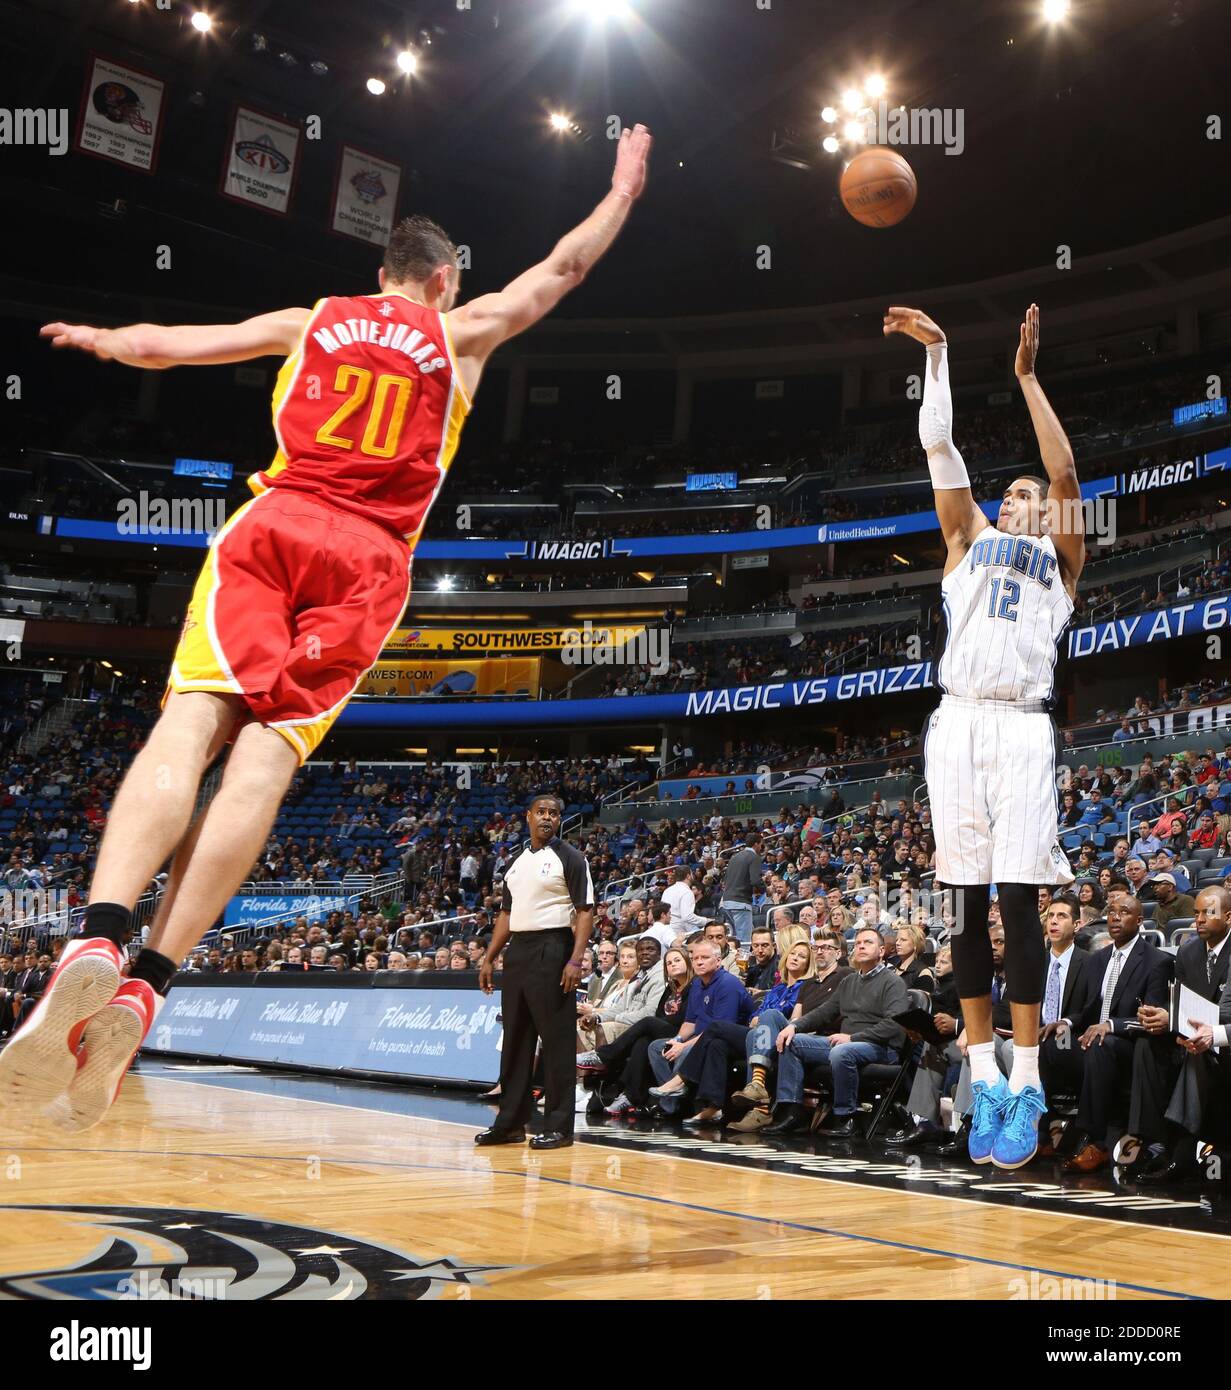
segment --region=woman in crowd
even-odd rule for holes
[[[1078,888],[1078,901],[1080,907],[1091,906],[1096,908],[1100,917],[1105,907],[1107,886],[1103,881],[1103,873],[1107,874],[1109,884],[1111,880],[1111,871],[1107,869],[1100,872],[1098,883],[1088,880],[1081,882]]]
[[[380,955],[376,951],[367,952],[364,958],[363,970],[369,973],[378,971],[382,968]]]
[[[624,970],[627,947],[631,945],[635,956],[636,971],[632,979],[616,990],[604,1005],[591,1019],[604,1043],[611,1043],[630,1027],[644,1018],[653,1017],[666,986],[666,979],[660,966],[661,944],[656,938],[646,935],[625,943],[620,948],[620,969]]]
[[[789,1018],[781,1011],[762,1009],[748,1031],[745,1047],[749,1076],[748,1082],[732,1096],[732,1106],[748,1109],[743,1118],[730,1123],[728,1127],[739,1132],[754,1133],[772,1123],[770,1073],[775,1068],[777,1056],[776,1041],[779,1032],[791,1022],[823,1004],[838,986],[849,967],[845,959],[845,941],[841,933],[821,929],[814,946],[814,963],[811,975],[803,979]]]
[[[616,1040],[578,1058],[578,1066],[583,1073],[605,1076],[619,1086],[619,1094],[606,1109],[608,1114],[637,1118],[649,1105],[648,1090],[653,1078],[647,1054],[652,1041],[673,1036],[680,1024],[688,991],[694,979],[690,958],[684,947],[674,946],[667,950],[662,967],[665,983],[655,1014],[634,1024]]]
[[[660,1087],[652,1088],[651,1094],[658,1096],[678,1096],[694,1085],[700,1109],[684,1124],[692,1126],[716,1123],[721,1117],[728,1071],[736,1058],[747,1053],[747,1038],[759,1028],[762,1019],[781,1020],[784,1027],[788,1017],[793,1017],[803,983],[816,975],[817,969],[809,941],[795,940],[780,957],[780,982],[771,987],[748,1026],[712,1019],[675,1074]],[[806,929],[796,926],[779,932],[779,938]]]
[[[601,1001],[601,1006],[586,1001],[578,1006],[578,1027],[579,1051],[588,1052],[608,1041],[604,1029],[625,1007],[630,988],[639,971],[636,943],[632,939],[620,942],[617,959],[618,977]]]
[[[913,923],[900,923],[896,929],[896,953],[888,958],[887,964],[897,971],[907,989],[920,990],[931,996],[935,988],[935,971],[925,958],[926,937],[921,927]]]

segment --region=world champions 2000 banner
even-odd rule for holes
[[[499,988],[490,997],[477,989],[477,976],[464,971],[440,980],[399,972],[352,974],[313,972],[241,974],[180,973],[142,1050],[147,1054],[271,1064],[336,1074],[375,1074],[442,1082],[493,1084],[498,1079],[502,1033]]]

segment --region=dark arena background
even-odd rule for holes
[[[908,1325],[915,1352],[984,1351],[990,1361],[1195,1362],[1231,1258],[1231,949],[1231,157],[1226,0],[11,0],[0,0],[0,173],[8,246],[0,274],[0,1298],[38,1302],[29,1362],[238,1359],[234,1307],[202,1334],[154,1303],[349,1300],[995,1300],[1020,1306]],[[1030,305],[1039,310],[1038,377],[1069,440],[1086,551],[1051,690],[1058,883],[1039,888],[1038,931],[1064,997],[1040,995],[1045,1112],[1029,1163],[978,1162],[970,1048],[952,960],[963,929],[935,861],[947,808],[930,798],[919,734],[941,702],[939,653],[954,650],[947,553],[919,425],[928,357],[881,322],[890,306],[919,307],[947,335],[955,442],[989,523],[1016,479],[1044,474],[1017,350]],[[273,679],[254,688],[223,651],[255,646],[263,600],[226,605],[227,577],[189,612],[198,570],[225,563],[229,523],[278,452],[270,395],[302,392],[308,351],[332,352],[359,328],[183,366],[40,336],[43,325],[229,325],[336,297],[420,318],[450,341],[380,379],[358,464],[366,397],[326,378],[320,431],[355,488],[394,457],[405,399],[421,424],[443,377],[455,409],[479,311],[544,264],[560,288],[498,336],[464,427],[391,471],[393,490],[428,472],[430,512],[413,537],[413,588],[390,610],[314,746],[303,717],[272,734]],[[186,947],[117,1095],[84,1127],[10,1081],[54,1014],[54,973],[79,950],[100,850],[139,863],[174,796],[204,818],[251,735],[297,754],[270,825],[236,816],[247,850],[214,872],[199,945]],[[589,937],[565,975],[567,1119],[548,1121],[560,1035],[527,1073],[534,1101],[521,1143],[496,1092],[540,1020],[505,983],[505,925],[532,919],[558,861]],[[457,305],[379,292],[378,272],[401,219],[418,214],[441,226]],[[155,955],[164,921],[184,912],[171,840],[122,917],[123,973]],[[257,719],[203,755],[201,785],[159,733],[174,710],[208,704]],[[781,1032],[872,967],[901,992],[872,1029],[839,1013]],[[999,890],[992,887],[993,1037],[1000,1071],[1015,1067]],[[336,560],[295,529],[278,561],[259,539],[249,561],[326,583]],[[290,1322],[280,1361],[355,1354],[345,1314],[342,1337]],[[173,751],[120,818],[116,792],[149,737]],[[561,241],[603,201],[628,221],[592,255]],[[179,641],[220,668],[160,708]],[[653,136],[644,189],[619,192],[622,165],[641,125]],[[54,1052],[67,1087],[89,1080],[90,1028]],[[407,541],[351,515],[363,566]],[[874,1352],[844,1318],[823,1330],[845,1367]],[[1053,814],[1046,798],[1008,795],[1025,840]],[[1132,996],[1116,986],[1127,941],[1155,972]],[[295,445],[258,488],[298,497]],[[375,622],[387,595],[359,587],[352,622]],[[682,1027],[707,1048],[704,1076],[671,1042]],[[543,850],[536,814],[559,807]]]

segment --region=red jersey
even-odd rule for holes
[[[279,449],[271,466],[249,477],[249,485],[257,495],[273,487],[312,493],[330,504],[374,521],[413,543],[418,539],[453,458],[470,402],[460,378],[444,315],[395,290],[371,295],[325,298],[316,303],[299,344],[280,369],[273,396],[273,421]]]

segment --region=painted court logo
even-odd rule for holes
[[[438,1297],[445,1285],[470,1285],[503,1266],[470,1265],[447,1258],[418,1260],[394,1248],[314,1228],[217,1211],[146,1207],[0,1205],[0,1223],[8,1210],[46,1227],[34,1245],[67,1257],[44,1268],[16,1270],[0,1267],[0,1302],[12,1299],[49,1300],[75,1299],[147,1301],[414,1300]],[[129,1360],[139,1369],[138,1357],[150,1351],[122,1340],[134,1328],[106,1329],[72,1323],[53,1331],[52,1359],[83,1360]]]

